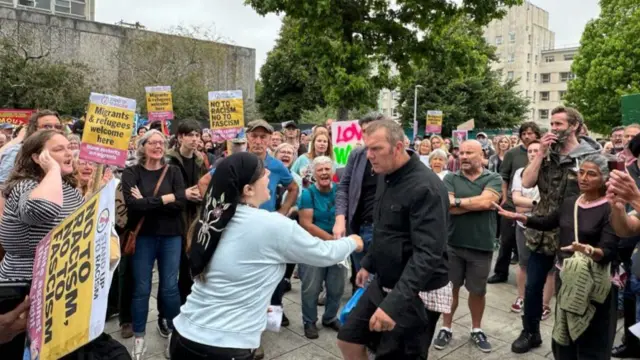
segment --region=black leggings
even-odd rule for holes
[[[286,267],[286,269],[284,277],[286,279],[291,280],[296,264],[287,264]]]
[[[172,334],[170,346],[170,358],[176,360],[188,359],[191,360],[249,360],[254,358],[253,351],[248,349],[237,349],[213,347],[191,341],[183,337],[175,329]]]

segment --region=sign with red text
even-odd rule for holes
[[[210,120],[210,125],[212,141],[216,142],[220,142],[228,140],[233,140],[241,134],[244,128],[244,111],[242,90],[236,90],[232,91],[213,91],[208,93]]]
[[[443,112],[436,110],[430,110],[427,112],[426,125],[426,133],[439,134],[442,132],[443,116]]]
[[[80,150],[80,159],[106,165],[116,166],[124,168],[127,157],[129,145],[135,123],[136,100],[110,95],[91,93]]]
[[[91,197],[79,208],[67,217],[40,241],[36,249],[33,271],[33,278],[30,296],[31,305],[28,320],[28,335],[31,343],[26,349],[30,354],[29,359],[52,360],[59,359],[83,346],[101,335],[104,330],[110,285],[117,262],[111,264],[111,235],[115,220],[115,196],[116,180],[111,180],[102,190]]]
[[[349,121],[334,121],[331,126],[332,141],[336,167],[339,168],[346,166],[349,156],[349,155],[354,148],[365,145],[362,136],[362,131],[357,120],[351,120]]]
[[[34,111],[35,110],[29,110],[7,109],[0,109],[0,123],[6,123],[14,125],[26,125]]]
[[[174,118],[171,87],[169,86],[152,86],[148,87],[145,87],[148,118],[150,122],[170,120]]]

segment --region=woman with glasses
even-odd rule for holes
[[[162,133],[156,130],[149,130],[138,140],[137,155],[137,164],[126,169],[122,174],[123,193],[128,210],[128,229],[133,230],[144,216],[144,221],[136,239],[135,251],[131,259],[133,279],[133,291],[132,310],[134,341],[132,356],[134,360],[144,360],[146,349],[145,336],[153,267],[156,260],[158,261],[159,283],[159,294],[169,329],[173,329],[172,319],[179,314],[180,300],[177,281],[182,243],[183,225],[181,214],[186,201],[185,186],[180,170],[176,167],[165,163],[167,139]]]

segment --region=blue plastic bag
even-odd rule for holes
[[[366,288],[359,288],[353,295],[345,305],[342,309],[339,315],[339,320],[342,325],[344,325],[348,317],[351,312],[356,306],[363,293],[365,292]]]

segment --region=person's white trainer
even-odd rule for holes
[[[143,360],[147,349],[145,339],[142,337],[135,337],[132,352],[132,359],[135,360]]]

